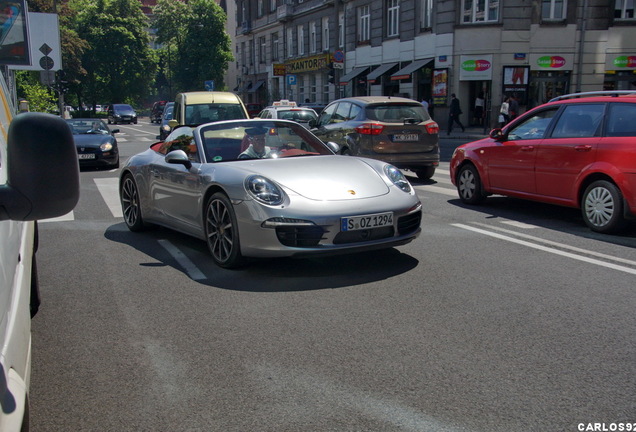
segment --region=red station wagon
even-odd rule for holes
[[[573,94],[558,97],[529,111],[501,129],[493,129],[488,138],[462,145],[455,150],[450,165],[451,179],[464,203],[477,204],[491,194],[496,194],[533,200],[581,209],[584,221],[594,232],[609,233],[619,231],[636,215],[636,92],[618,91],[604,91]]]

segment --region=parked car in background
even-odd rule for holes
[[[136,111],[128,104],[112,104],[114,105],[109,105],[107,115],[108,120],[108,124],[131,123],[137,124],[138,120]]]
[[[151,123],[155,123],[155,122],[159,124],[161,120],[165,106],[167,102],[165,101],[158,101],[153,104],[153,105],[151,109],[150,119]]]
[[[634,143],[636,139],[636,92],[605,91],[573,94],[558,97],[527,112],[503,128],[494,129],[487,138],[460,146],[454,152],[450,166],[451,179],[456,186],[461,200],[469,204],[481,203],[491,193],[533,200],[581,209],[583,218],[588,227],[594,231],[608,233],[619,231],[636,215],[636,155]]]
[[[249,103],[245,105],[250,118],[255,118],[260,113],[263,108],[262,104],[256,103]]]
[[[325,144],[304,127],[292,121],[251,119],[208,123],[192,129],[186,127],[175,129],[165,142],[152,145],[150,149],[130,158],[122,169],[120,179],[120,194],[125,224],[133,231],[141,231],[148,223],[165,226],[206,241],[213,259],[218,266],[230,268],[240,266],[246,257],[286,257],[358,252],[392,247],[408,243],[419,235],[422,212],[421,204],[415,191],[399,169],[382,161],[335,155],[336,144]]]
[[[263,119],[282,119],[291,120],[301,124],[305,127],[309,129],[309,122],[318,118],[318,116],[313,109],[304,107],[298,107],[295,101],[282,100],[273,103],[272,105],[265,108],[259,113],[257,117]]]
[[[173,119],[168,123],[173,130],[177,126],[197,126],[204,123],[227,120],[238,119],[248,119],[249,115],[243,102],[236,94],[229,92],[202,91],[200,92],[189,92],[177,94],[175,101]]]
[[[439,127],[421,103],[407,98],[379,96],[341,98],[331,103],[322,111],[317,121],[311,123],[312,131],[325,142],[332,141],[340,145],[342,154],[368,157],[391,163],[399,168],[413,171],[421,179],[431,179],[440,160],[439,141]]]
[[[66,120],[73,133],[73,138],[77,151],[80,167],[104,167],[119,168],[119,155],[117,141],[114,134],[119,132],[119,129],[110,130],[104,121],[92,118],[78,118]]]
[[[165,105],[160,124],[159,134],[156,138],[163,141],[168,135],[172,130],[169,125],[169,121],[173,119],[174,107],[174,102],[169,102]]]

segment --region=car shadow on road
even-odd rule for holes
[[[256,292],[277,292],[317,290],[339,288],[382,281],[404,274],[416,267],[420,263],[417,259],[395,248],[333,256],[302,258],[282,258],[250,259],[243,267],[233,270],[224,269],[215,265],[204,241],[164,228],[156,228],[139,233],[130,232],[123,222],[109,227],[104,235],[109,240],[127,245],[143,253],[151,259],[130,264],[147,267],[160,267],[169,266],[179,271],[199,283],[222,289]],[[192,271],[188,271],[183,264],[160,245],[160,240],[166,240],[176,247],[185,256],[204,277],[195,278]]]
[[[447,201],[450,205],[485,214],[485,219],[492,220],[498,219],[522,223],[608,243],[632,248],[636,248],[636,221],[631,221],[623,231],[613,234],[603,234],[592,231],[586,226],[579,209],[558,206],[549,204],[503,196],[490,196],[480,205],[469,205],[464,203],[459,199],[451,199]]]

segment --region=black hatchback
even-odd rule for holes
[[[138,124],[137,114],[131,106],[127,104],[113,104],[108,107],[107,116],[108,114],[108,124],[131,123]]]
[[[340,145],[342,154],[366,157],[387,162],[401,169],[414,171],[418,178],[426,180],[432,178],[440,160],[439,141],[439,126],[430,116],[425,107],[419,102],[408,98],[379,96],[344,98],[331,102],[321,113],[317,121],[310,122],[312,132],[324,142],[334,142]]]

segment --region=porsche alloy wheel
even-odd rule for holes
[[[129,174],[124,177],[121,187],[120,195],[124,220],[129,230],[135,232],[143,230],[145,228],[143,220],[141,215],[139,194],[137,186],[131,174]]]
[[[215,263],[221,267],[226,268],[234,268],[242,264],[243,260],[240,250],[238,227],[232,206],[228,198],[222,193],[215,193],[209,200],[206,207],[205,220],[205,233],[208,247]]]
[[[460,168],[460,170],[457,176],[457,188],[459,196],[462,202],[469,204],[477,204],[483,201],[486,198],[483,192],[479,174],[476,168],[471,164],[466,164]]]
[[[609,233],[617,231],[624,227],[626,222],[623,216],[623,199],[620,190],[611,182],[604,180],[598,180],[589,185],[585,191],[582,200],[582,213],[585,223],[594,231],[602,233]]]

